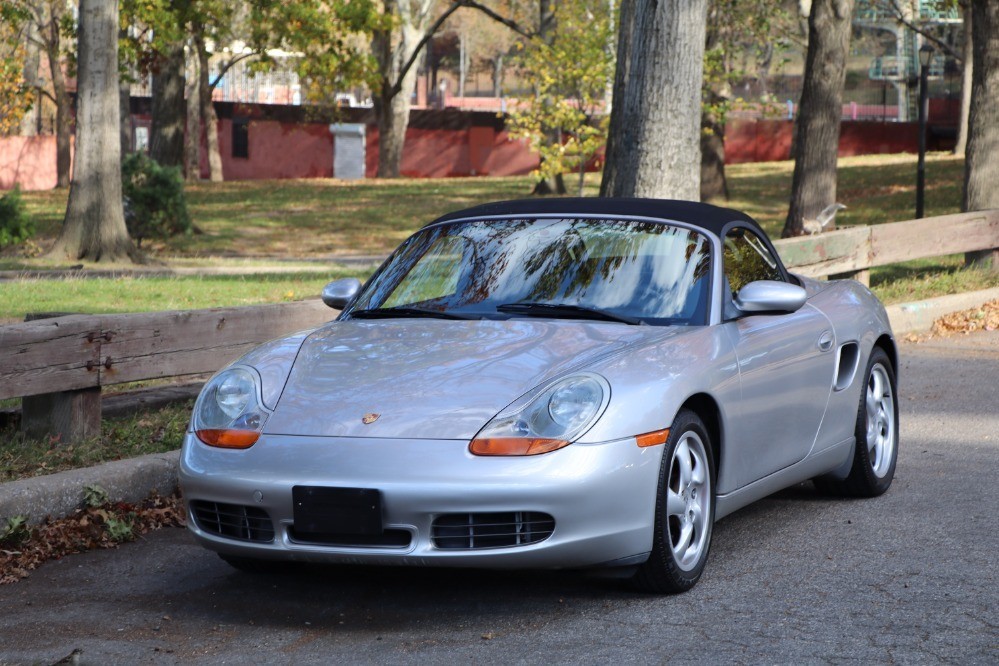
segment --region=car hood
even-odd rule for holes
[[[470,439],[505,406],[530,390],[569,371],[579,370],[610,356],[674,334],[677,329],[594,322],[513,319],[502,321],[462,321],[419,319],[334,322],[317,330],[305,340],[274,412],[265,425],[264,433],[295,435],[392,438]]]

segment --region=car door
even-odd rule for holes
[[[724,323],[735,349],[740,379],[742,400],[732,411],[731,427],[727,437],[730,476],[726,479],[734,490],[802,460],[811,449],[827,407],[835,363],[835,340],[833,327],[822,312],[807,303],[795,313],[744,315]],[[740,227],[726,233],[724,251],[725,273],[733,295],[748,282],[763,279],[784,281],[784,275],[774,257],[754,232]]]

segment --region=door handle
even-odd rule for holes
[[[820,336],[817,343],[820,350],[824,352],[828,351],[833,347],[834,337],[831,331],[824,331]]]

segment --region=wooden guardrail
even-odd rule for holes
[[[262,342],[327,322],[336,314],[318,300],[307,301],[250,307],[115,315],[73,315],[0,327],[0,399],[23,397],[22,430],[33,433],[59,434],[67,442],[100,433],[100,387],[127,382],[213,372]],[[964,252],[980,258],[991,257],[995,268],[999,269],[999,209],[864,227],[849,228],[813,236],[775,241],[778,250],[786,265],[797,273],[815,277],[848,275],[865,280],[868,268],[919,258]]]
[[[134,381],[213,372],[262,342],[329,321],[337,314],[318,300],[248,307],[109,315],[73,315],[0,326],[0,399],[22,397],[22,430],[29,433],[59,435],[63,441],[74,441],[100,433],[100,387]]]
[[[867,284],[869,268],[916,259],[958,253],[973,254],[980,261],[991,255],[993,267],[999,267],[999,210],[987,210],[860,227],[850,227],[817,235],[777,240],[775,246],[786,266],[797,273],[812,277],[852,277]]]

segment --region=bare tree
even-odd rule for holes
[[[136,252],[127,232],[123,216],[120,168],[118,38],[118,3],[105,0],[81,0],[79,15],[78,58],[78,97],[77,142],[74,170],[63,228],[49,256],[60,259],[70,258],[99,262],[129,261]]]
[[[414,66],[423,49],[449,17],[461,7],[473,8],[522,35],[529,36],[513,19],[503,16],[474,0],[452,0],[434,20],[432,12],[434,0],[381,0],[385,16],[393,16],[396,20],[382,28],[374,31],[372,37],[372,52],[378,64],[378,84],[373,92],[374,108],[379,131],[379,153],[378,176],[391,178],[400,176],[402,153],[409,120],[410,98],[415,86],[417,72]]]
[[[795,166],[793,174],[790,206],[782,235],[786,237],[803,234],[803,219],[815,219],[824,208],[836,202],[837,177],[836,173],[842,108],[842,95],[851,30],[853,0],[813,0],[809,17],[809,38],[802,93],[795,135]]]
[[[965,165],[963,210],[969,211],[999,208],[999,110],[999,0],[976,0],[972,2],[974,54],[972,91]],[[967,263],[986,263],[995,254],[990,251],[966,254]]]
[[[49,71],[52,89],[41,86],[37,87],[39,94],[51,100],[56,107],[57,187],[67,187],[70,182],[72,123],[72,102],[67,88],[66,73],[66,42],[68,37],[66,20],[67,4],[64,0],[6,0],[16,7],[21,6],[30,16],[30,25],[27,34],[32,49],[37,49],[45,54],[49,64]]]
[[[643,196],[699,200],[701,95],[707,0],[625,0],[621,5],[618,51],[606,165],[601,186],[601,196]]]

